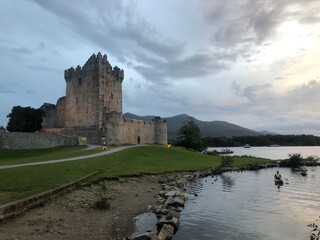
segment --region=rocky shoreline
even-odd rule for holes
[[[156,214],[158,220],[156,224],[157,226],[157,231],[155,232],[148,231],[144,233],[137,234],[137,235],[125,238],[127,240],[168,240],[172,239],[173,235],[179,230],[180,224],[180,214],[188,198],[187,189],[187,184],[198,179],[210,176],[215,176],[223,172],[230,171],[241,171],[256,170],[266,168],[276,167],[279,166],[275,163],[269,163],[267,164],[259,165],[255,165],[238,168],[230,168],[216,169],[214,168],[201,171],[193,172],[176,173],[169,178],[165,181],[161,182],[162,189],[156,196],[157,204],[153,206],[149,206],[150,211]]]

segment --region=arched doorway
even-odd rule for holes
[[[138,136],[137,140],[137,144],[140,144],[141,142],[140,136]]]

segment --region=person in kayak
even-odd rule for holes
[[[277,172],[274,176],[275,179],[277,180],[281,180],[282,178],[281,174],[280,174],[278,170]]]
[[[301,169],[302,172],[304,172],[308,171],[306,167],[304,166],[302,166]]]

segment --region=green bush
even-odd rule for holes
[[[319,161],[320,160],[319,157],[315,156],[308,156],[308,157],[304,159],[304,164],[307,165],[311,166],[313,165],[317,165],[317,164]]]
[[[220,168],[231,166],[234,160],[233,159],[231,156],[222,156],[221,161]]]
[[[280,160],[279,166],[284,167],[299,168],[299,167],[304,165],[311,166],[315,166],[319,164],[319,157],[313,156],[308,156],[307,158],[303,158],[301,154],[300,153],[296,153],[294,154],[290,154],[288,159],[281,161]]]
[[[303,165],[303,159],[301,154],[300,153],[296,153],[294,154],[290,154],[289,157],[287,164],[288,167],[292,167],[295,168]]]
[[[295,168],[299,167],[303,165],[303,159],[300,153],[289,154],[289,159],[281,161],[279,165],[282,167],[288,167]]]

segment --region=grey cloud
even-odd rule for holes
[[[275,27],[281,22],[281,18],[282,12],[284,7],[282,5],[279,1],[275,2],[270,1],[267,5],[262,1],[251,0],[246,2],[242,1],[242,5],[239,4],[237,8],[234,12],[235,14],[228,19],[226,21],[224,25],[214,33],[213,38],[215,45],[222,45],[222,47],[241,45],[244,41],[248,43],[257,44],[262,43],[266,38],[272,34]],[[226,11],[230,11],[231,10],[225,7]]]
[[[26,47],[16,47],[18,48],[14,48],[10,49],[10,51],[15,53],[16,54],[23,55],[30,54],[34,51]]]
[[[58,17],[58,19],[83,38],[88,40],[107,51],[107,53],[117,57],[120,62],[125,63],[128,67],[132,67],[148,81],[154,81],[158,83],[165,82],[168,76],[180,78],[199,75],[203,76],[213,70],[222,68],[221,64],[213,62],[210,57],[203,55],[202,56],[196,55],[185,58],[180,57],[184,54],[186,45],[182,41],[174,39],[166,39],[157,32],[140,14],[133,1],[126,4],[122,1],[98,1],[93,5],[87,5],[87,8],[77,7],[88,2],[79,0],[76,6],[67,1],[46,1],[34,0],[43,8]]]
[[[249,124],[248,127],[260,130],[266,130],[286,134],[292,133],[297,134],[316,134],[320,135],[318,105],[320,101],[320,81],[312,80],[305,84],[298,85],[291,91],[281,94],[276,93],[274,89],[276,85],[264,84],[258,84],[243,88],[235,81],[232,86],[233,96],[221,102],[209,102],[206,105],[207,109],[211,109],[220,116],[229,117],[229,121],[236,121],[229,116],[236,116],[238,123],[242,118],[243,124]],[[254,123],[254,127],[250,126],[250,122]]]
[[[29,89],[27,89],[27,91],[26,89],[24,93],[27,95],[33,95],[37,94],[37,92]]]
[[[273,89],[275,85],[267,84],[254,85],[241,89],[237,83],[234,83],[232,87],[235,96],[242,99],[246,99],[246,101],[235,102],[235,105],[228,105],[228,108],[232,111],[237,110],[243,112],[247,112],[261,117],[265,116],[267,119],[283,117],[288,118],[297,118],[318,117],[317,107],[320,100],[320,81],[312,80],[306,84],[300,85],[285,94],[280,95],[275,93]],[[224,106],[220,106],[221,110]]]
[[[207,23],[213,26],[212,43],[214,47],[226,49],[241,46],[245,43],[247,44],[246,50],[248,51],[247,58],[249,58],[252,53],[250,53],[250,49],[256,45],[266,44],[264,43],[273,36],[277,34],[276,30],[279,25],[286,21],[290,21],[295,20],[301,24],[311,24],[320,23],[320,5],[318,0],[301,1],[299,0],[286,0],[282,1],[274,0],[269,1],[245,0],[241,0],[236,3],[230,0],[222,2],[218,1],[211,1],[201,1],[201,7],[206,24]],[[235,53],[238,58],[242,56],[236,52]]]
[[[291,103],[296,109],[296,111],[306,111],[313,112],[311,111],[317,112],[317,106],[320,101],[320,94],[319,96],[320,88],[320,82],[315,80],[313,80],[296,88],[289,92],[288,91],[287,101]]]
[[[37,52],[40,52],[46,49],[45,45],[42,43],[40,43],[40,44],[34,47],[29,47],[24,46],[12,47],[0,46],[0,53],[7,56],[8,57],[14,59],[14,61],[20,61],[24,60],[33,54]]]
[[[320,21],[320,16],[318,12],[320,10],[318,9],[316,14],[318,15],[308,16],[310,15],[308,15],[301,18],[300,17],[300,22],[304,24],[312,24],[319,23]]]
[[[197,54],[177,60],[173,60],[169,62],[161,61],[154,59],[148,62],[148,65],[141,65],[134,67],[138,72],[148,80],[153,80],[159,83],[169,83],[169,79],[170,81],[176,80],[184,78],[200,78],[207,75],[217,73],[222,70],[228,69],[224,63],[219,62],[215,57],[207,54]]]
[[[152,27],[138,12],[133,2],[129,2],[126,6],[123,1],[98,1],[94,4],[86,4],[86,1],[78,1],[76,6],[67,1],[46,1],[34,0],[43,8],[57,16],[62,22],[83,37],[95,43],[99,46],[105,49],[110,53],[122,57],[126,54],[132,52],[134,47],[136,52],[139,45],[141,51],[145,51],[165,59],[171,59],[183,52],[184,48],[184,44],[176,40],[164,39],[160,36],[157,36],[157,32]],[[77,7],[77,5],[86,5],[87,8]]]
[[[5,94],[15,94],[18,92],[16,92],[11,89],[2,89],[1,87],[0,93]]]
[[[53,72],[58,74],[61,75],[61,71],[60,70],[55,68],[49,67],[42,65],[31,65],[27,67],[30,69],[40,71]]]
[[[34,52],[34,49],[28,47],[22,46],[16,47],[12,47],[0,46],[0,51],[1,55],[7,55],[5,56],[11,59],[13,59],[16,61],[21,61],[27,57]]]
[[[121,20],[113,19],[117,17],[122,9],[122,0],[117,5],[115,1],[107,2],[111,4],[102,4],[104,1],[96,1],[94,5],[84,0],[78,1],[76,5],[71,1],[60,1],[62,0],[51,1],[33,0],[44,9],[56,16],[58,20],[77,34],[84,39],[86,39],[107,50],[109,54],[119,55],[123,54],[122,52],[121,45],[115,37],[112,31],[115,28],[114,24]],[[104,7],[106,5],[109,7]]]
[[[240,1],[242,0],[236,2],[232,0],[218,1],[207,0],[204,0],[200,1],[200,8],[203,13],[204,20],[208,23],[213,23],[217,25],[219,25],[224,22],[226,22],[233,18],[234,14],[238,14],[239,9],[239,5],[244,1]]]
[[[268,83],[268,84],[255,85],[251,86],[248,87],[244,89],[242,94],[244,96],[252,101],[256,101],[256,100],[260,99],[264,101],[270,97],[270,90],[272,87],[272,85]]]

